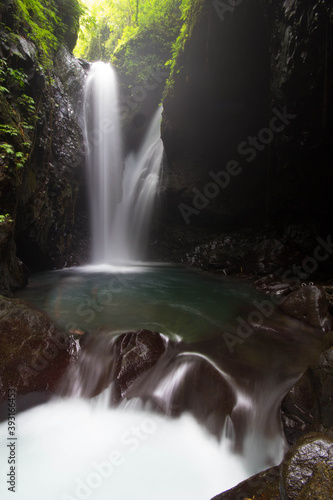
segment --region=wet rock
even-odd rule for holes
[[[319,430],[320,424],[320,411],[318,397],[315,387],[315,378],[310,368],[296,383],[284,399],[281,406],[281,415],[287,440],[290,444],[294,444],[297,439],[310,431]]]
[[[121,395],[125,396],[127,390],[139,376],[153,366],[165,350],[165,344],[162,338],[158,333],[145,330],[139,330],[141,331],[125,333],[117,339],[117,347],[119,351],[117,362],[116,375],[117,384],[120,390]]]
[[[320,409],[320,422],[325,428],[329,428],[333,427],[333,346],[323,351],[316,366],[312,370],[316,392],[318,396]]]
[[[333,438],[323,433],[314,432],[308,434],[296,442],[294,446],[290,449],[281,465],[269,469],[249,478],[235,487],[214,497],[212,500],[327,500],[333,498]]]
[[[329,305],[324,291],[321,287],[309,285],[309,286],[300,287],[298,290],[290,294],[283,302],[280,306],[280,309],[286,314],[308,324],[325,332],[331,331],[333,326],[333,319],[329,312]]]
[[[214,435],[221,438],[227,416],[231,414],[236,404],[236,396],[233,389],[226,379],[208,360],[202,359],[194,354],[177,352],[180,346],[175,347],[175,352],[171,347],[162,362],[157,365],[146,377],[133,384],[126,396],[133,397],[138,396],[145,400],[149,400],[153,402],[158,410],[171,416],[177,417],[185,412],[190,413]]]
[[[244,481],[235,487],[214,497],[212,500],[280,500],[279,486],[280,474],[280,467],[274,467],[255,475]]]
[[[85,151],[82,125],[83,99],[83,87],[86,74],[81,66],[65,47],[61,47],[56,55],[52,72],[53,83],[52,90],[48,84],[42,90],[36,81],[41,75],[36,74],[31,81],[32,91],[41,100],[35,134],[33,153],[24,173],[21,190],[18,197],[16,223],[16,239],[18,255],[32,271],[74,265],[80,263],[79,253],[82,240],[86,239],[86,234],[81,234],[81,228],[87,228],[85,194],[83,187],[85,178],[83,174]]]
[[[277,239],[266,239],[257,244],[246,258],[248,270],[254,274],[267,274],[284,268],[286,248],[283,242]]]
[[[333,497],[333,438],[326,434],[320,433],[310,433],[299,440],[289,451],[282,465],[280,489],[282,500],[303,500],[307,499],[326,500]]]
[[[226,275],[236,274],[240,272],[241,268],[241,262],[239,258],[233,256],[226,253],[222,250],[211,250],[206,257],[206,262],[204,263],[204,267],[210,269],[219,271]]]
[[[253,283],[254,287],[260,291],[269,295],[280,296],[285,296],[292,292],[293,288],[291,284],[283,280],[279,275],[275,274],[269,274],[264,277],[257,280]]]
[[[26,285],[29,272],[27,268],[17,256],[16,253],[16,246],[13,233],[13,225],[9,222],[0,222],[0,294],[11,296],[13,290],[22,287]]]
[[[0,349],[2,358],[0,372],[0,398],[5,399],[9,388],[16,388],[18,394],[25,394],[36,391],[54,391],[57,384],[72,361],[76,359],[77,353],[79,348],[78,343],[74,341],[73,337],[57,331],[45,314],[17,300],[9,299],[0,296]]]

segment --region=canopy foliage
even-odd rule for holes
[[[173,74],[177,58],[183,49],[194,20],[201,8],[205,0],[85,0],[87,7],[85,12],[80,21],[81,27],[78,42],[74,52],[76,56],[92,61],[100,60],[111,61],[118,69],[122,75],[122,80],[128,89],[146,79],[151,75],[154,69],[168,66]]]
[[[81,31],[75,51],[76,56],[92,60],[103,60],[110,61],[114,53],[131,39],[143,31],[151,30],[156,32],[158,27],[162,28],[160,34],[162,38],[166,30],[173,31],[178,28],[180,15],[180,0],[100,0],[96,3],[91,0],[86,0],[87,9],[81,20]]]

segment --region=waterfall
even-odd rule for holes
[[[98,62],[93,64],[88,77],[85,92],[85,102],[84,109],[87,155],[88,186],[91,216],[92,256],[94,263],[107,263],[111,260],[110,249],[113,235],[112,227],[118,202],[121,198],[122,180],[122,173],[120,129],[118,111],[118,86],[115,72],[111,66],[102,62]]]
[[[159,107],[155,113],[142,145],[137,153],[132,153],[126,158],[123,185],[123,195],[117,211],[113,230],[112,253],[113,261],[137,261],[143,258],[149,235],[149,230],[155,204],[155,200],[159,182],[163,153],[163,145],[160,135],[160,124],[163,107]]]
[[[130,263],[143,259],[149,233],[149,229],[154,207],[163,153],[163,146],[160,136],[160,124],[162,108],[157,109],[142,145],[137,153],[132,153],[123,162],[119,114],[118,85],[114,69],[108,64],[98,62],[93,64],[87,82],[85,93],[85,130],[87,149],[88,185],[91,215],[92,259],[94,264],[105,264]]]

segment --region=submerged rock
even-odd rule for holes
[[[154,366],[165,350],[165,344],[162,338],[158,333],[147,330],[142,330],[135,332],[127,332],[118,336],[108,329],[104,329],[84,336],[81,343],[82,350],[77,364],[73,365],[60,389],[61,394],[67,396],[79,396],[91,398],[99,394],[114,382],[114,391],[112,391],[112,401],[115,405],[123,398],[127,397],[127,392],[137,379]]]
[[[0,381],[0,399],[5,399],[9,388],[15,388],[18,394],[25,394],[35,391],[54,391],[60,379],[70,364],[76,357],[79,347],[73,337],[56,330],[46,315],[42,312],[17,300],[10,299],[0,296],[0,348],[1,354]]]

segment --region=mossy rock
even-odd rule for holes
[[[333,439],[329,434],[314,432],[308,434],[296,442],[294,446],[290,449],[282,465],[280,489],[282,500],[308,500],[312,499],[321,500],[333,499]]]

